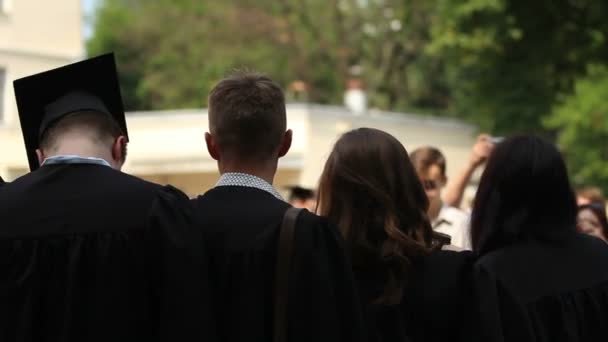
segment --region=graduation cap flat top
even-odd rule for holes
[[[115,62],[113,53],[100,56],[23,78],[13,81],[15,94],[30,170],[36,170],[39,166],[35,150],[39,148],[41,136],[47,128],[59,119],[68,114],[80,111],[93,111],[111,115],[126,135],[127,130],[123,104],[119,86]]]
[[[290,197],[289,195],[290,200],[299,199],[303,200],[307,199],[311,199],[315,197],[315,193],[313,189],[306,188],[299,186],[290,186],[286,188],[291,191],[290,192]]]

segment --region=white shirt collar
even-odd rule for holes
[[[242,173],[231,172],[227,173],[224,173],[217,182],[216,187],[229,186],[238,186],[254,188],[264,191],[271,194],[278,199],[284,201],[282,197],[274,187],[269,183],[263,179],[259,177],[253,175]]]

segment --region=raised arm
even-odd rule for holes
[[[445,204],[455,207],[459,207],[462,201],[464,192],[471,179],[471,178],[475,171],[479,166],[483,165],[493,150],[494,146],[490,136],[487,134],[481,134],[478,137],[472,149],[470,157],[466,165],[455,178],[450,180],[445,191],[443,200]]]

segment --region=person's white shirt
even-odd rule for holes
[[[470,215],[463,211],[457,208],[448,206],[444,204],[441,209],[437,218],[431,223],[434,230],[441,233],[451,236],[451,245],[467,250],[472,250],[470,235]]]

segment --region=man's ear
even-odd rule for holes
[[[292,142],[293,133],[291,129],[289,129],[284,133],[279,149],[278,158],[282,157],[286,155],[290,149]]]
[[[42,164],[46,158],[44,155],[43,151],[40,149],[36,149],[36,153],[39,164],[39,165],[43,165]]]
[[[126,159],[126,153],[127,145],[128,141],[126,137],[122,135],[115,139],[111,149],[112,157],[112,161],[115,165],[116,168],[120,170],[124,163]]]
[[[205,140],[207,148],[207,150],[209,154],[214,160],[219,161],[220,159],[219,147],[218,146],[215,139],[211,133],[207,132],[205,134]]]

